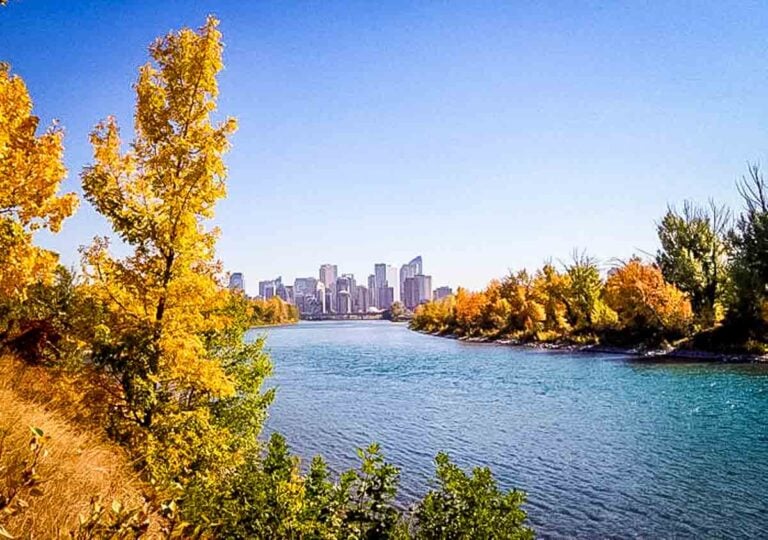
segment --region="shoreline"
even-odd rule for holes
[[[568,343],[523,342],[511,339],[497,339],[481,337],[470,337],[408,329],[411,331],[430,336],[456,340],[465,343],[488,344],[493,345],[552,352],[569,352],[591,354],[619,355],[632,357],[642,361],[682,361],[704,363],[761,364],[768,364],[768,356],[743,353],[721,353],[703,350],[674,348],[668,349],[646,349],[639,347],[623,347],[597,344],[583,345]]]

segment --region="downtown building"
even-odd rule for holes
[[[433,295],[433,300],[438,301],[453,295],[453,292],[451,288],[446,286],[441,286],[434,290]]]
[[[245,286],[244,277],[241,272],[235,272],[230,275],[229,279],[228,288],[233,291],[245,292]]]

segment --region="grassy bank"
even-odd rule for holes
[[[87,520],[95,508],[92,503],[97,500],[111,510],[113,501],[119,500],[124,507],[141,507],[143,503],[142,486],[123,449],[102,439],[100,431],[90,428],[77,403],[66,392],[69,382],[58,379],[43,368],[25,365],[13,357],[0,357],[0,471],[3,480],[0,487],[0,519],[0,525],[14,538],[68,538],[80,528],[80,516]],[[32,441],[41,448],[36,459]]]

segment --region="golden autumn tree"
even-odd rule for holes
[[[215,257],[216,230],[206,226],[217,201],[225,196],[226,169],[222,157],[237,126],[234,118],[212,121],[218,94],[217,75],[222,68],[222,45],[217,19],[210,17],[200,30],[183,29],[155,41],[149,50],[152,61],[141,68],[136,84],[135,137],[127,149],[123,149],[116,119],[108,117],[91,134],[94,162],[83,170],[82,181],[86,198],[110,223],[117,236],[133,250],[126,258],[111,256],[108,239],[98,238],[82,254],[91,289],[109,309],[107,328],[94,350],[94,360],[116,378],[121,393],[115,405],[123,435],[140,441],[148,470],[154,478],[181,483],[226,463],[225,449],[246,440],[254,444],[269,396],[258,393],[261,381],[269,373],[269,362],[260,344],[244,345],[243,333],[248,324],[247,302],[233,297],[220,283],[221,268]]]
[[[60,230],[63,220],[75,212],[78,201],[74,194],[59,195],[60,185],[67,173],[63,160],[63,133],[55,123],[38,136],[39,118],[32,114],[33,105],[24,81],[18,75],[11,75],[9,66],[0,63],[0,296],[13,301],[22,300],[28,285],[38,281],[48,281],[52,276],[59,257],[54,253],[34,245],[34,232],[44,229],[55,233]]]
[[[666,282],[659,268],[655,265],[643,263],[639,258],[634,257],[629,262],[611,271],[606,282],[604,294],[606,302],[618,315],[618,321],[622,328],[644,332],[655,332],[660,334],[683,335],[690,329],[693,319],[693,314],[689,298],[675,286]]]
[[[566,273],[560,273],[551,263],[547,263],[535,274],[533,286],[536,292],[536,296],[543,307],[545,316],[544,324],[545,330],[561,336],[570,332],[571,328],[567,320],[568,308],[568,296],[571,286],[570,276]]]
[[[544,300],[535,286],[535,280],[527,271],[523,270],[516,273],[511,273],[501,282],[501,294],[509,302],[511,311],[510,320],[510,330],[520,332],[524,334],[531,335],[541,330],[546,319],[546,313],[544,305]]]
[[[458,331],[463,335],[469,336],[477,334],[481,330],[483,319],[483,314],[487,301],[486,295],[482,292],[475,292],[459,287],[455,297],[455,319]]]

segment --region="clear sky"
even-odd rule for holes
[[[219,16],[226,46],[219,110],[240,120],[229,157],[229,197],[219,205],[216,222],[223,230],[218,252],[228,270],[245,272],[248,291],[254,293],[259,279],[316,275],[320,263],[331,262],[364,281],[376,261],[399,265],[420,253],[435,285],[479,287],[511,268],[538,266],[545,258],[564,259],[575,248],[584,248],[603,260],[656,249],[655,224],[669,202],[713,198],[740,207],[734,186],[749,161],[765,161],[768,144],[768,5],[764,2],[577,2],[573,1],[433,2],[253,2],[12,0],[0,13],[0,56],[27,82],[42,120],[60,119],[66,130],[67,190],[79,190],[79,171],[91,158],[86,134],[99,119],[114,113],[129,134],[134,97],[131,85],[154,37],[183,26],[200,26],[209,12]],[[41,239],[69,264],[77,260],[77,247],[109,229],[86,203],[58,237]]]

